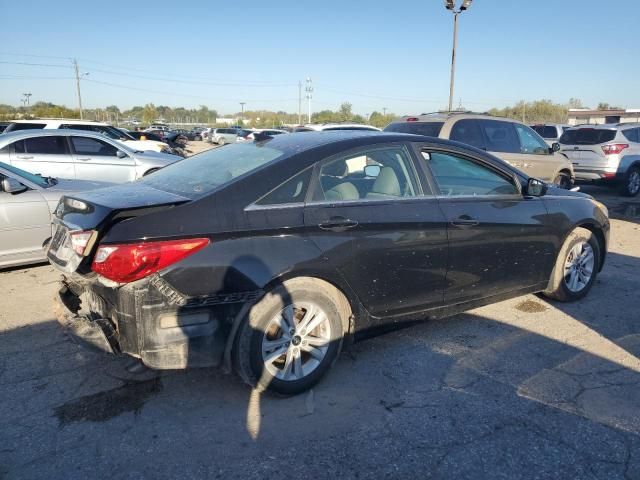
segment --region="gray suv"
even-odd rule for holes
[[[560,139],[561,150],[573,163],[577,181],[597,181],[619,186],[621,193],[626,196],[636,196],[640,191],[640,124],[636,123],[620,124],[588,125],[577,126],[564,132]]]
[[[453,140],[470,145],[489,152],[524,172],[529,176],[541,179],[567,189],[573,185],[574,176],[572,164],[565,155],[558,153],[559,143],[550,148],[541,137],[527,125],[514,120],[482,114],[453,112],[449,113],[437,113],[403,117],[389,124],[384,131],[418,134]]]

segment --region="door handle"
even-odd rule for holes
[[[339,232],[345,231],[358,225],[358,222],[354,220],[351,220],[341,216],[334,216],[322,222],[318,225],[320,229],[325,230],[330,230],[334,231]]]
[[[20,159],[25,159],[25,160],[29,159],[33,159],[33,156],[25,155],[17,155],[17,158]]]
[[[463,215],[454,220],[449,223],[458,228],[468,228],[479,225],[479,221],[473,218],[468,215]]]
[[[78,157],[77,160],[82,161],[89,161],[92,159],[89,157]]]

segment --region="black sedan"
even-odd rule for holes
[[[271,139],[210,150],[163,169],[136,182],[62,198],[56,213],[57,230],[48,247],[50,262],[64,272],[56,308],[60,321],[84,342],[106,351],[133,355],[152,368],[165,369],[218,365],[234,368],[249,384],[288,394],[304,391],[318,381],[334,362],[344,344],[363,334],[416,320],[452,314],[530,292],[541,292],[560,301],[576,301],[588,293],[605,261],[609,232],[608,210],[588,195],[554,188],[524,174],[483,151],[454,142],[413,135],[345,131],[281,135]]]

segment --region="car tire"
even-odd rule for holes
[[[586,296],[595,281],[599,269],[601,256],[599,243],[594,234],[585,228],[578,227],[569,234],[560,250],[546,290],[542,292],[546,296],[564,302],[576,301]]]
[[[620,193],[624,196],[631,197],[637,196],[640,191],[640,167],[636,166],[632,166],[632,167],[628,169],[620,189]]]
[[[351,312],[348,302],[336,288],[323,281],[310,278],[297,278],[285,282],[268,291],[251,309],[240,327],[234,343],[233,356],[235,369],[245,382],[261,391],[265,390],[284,395],[294,395],[309,389],[318,382],[331,367],[341,351],[345,328],[348,323]],[[314,328],[307,332],[304,327],[310,324]]]
[[[573,184],[570,175],[566,174],[568,173],[561,172],[554,178],[553,184],[562,189],[570,190],[572,188]]]
[[[218,145],[223,146],[226,142],[224,138],[222,137],[220,137],[217,141]]]

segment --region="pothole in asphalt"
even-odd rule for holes
[[[515,308],[520,311],[527,313],[539,313],[544,311],[548,308],[541,303],[531,300],[525,300],[516,305]]]
[[[54,413],[58,419],[60,427],[75,422],[83,422],[87,421],[98,422],[103,422],[127,412],[139,413],[147,400],[153,395],[163,390],[160,377],[144,381],[128,381],[123,385],[117,388],[78,398],[59,406],[54,409]]]

